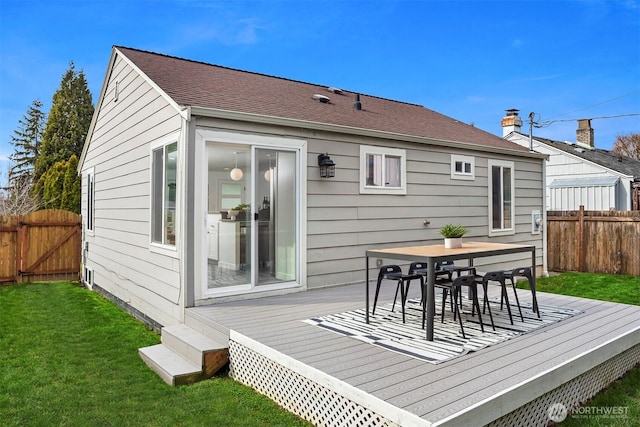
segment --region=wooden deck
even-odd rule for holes
[[[263,355],[281,360],[284,365],[307,367],[298,372],[310,372],[321,379],[326,387],[334,387],[344,394],[353,394],[358,403],[381,410],[383,416],[401,425],[485,425],[528,404],[543,395],[626,352],[625,366],[640,363],[640,307],[543,293],[538,293],[539,304],[581,310],[583,313],[536,331],[437,365],[425,362],[348,338],[301,322],[311,317],[337,313],[364,307],[364,284],[359,284],[265,298],[216,304],[188,309],[187,323],[207,324],[213,328],[231,331],[231,337],[258,343]],[[381,302],[392,300],[392,286],[387,286]],[[530,301],[530,292],[519,289],[520,302]]]

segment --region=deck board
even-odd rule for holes
[[[432,422],[443,419],[485,399],[499,394],[599,346],[637,328],[640,323],[640,307],[538,292],[538,304],[579,310],[583,312],[565,320],[469,354],[435,365],[393,352],[304,323],[303,320],[313,317],[364,308],[364,284],[359,284],[297,293],[260,299],[237,301],[191,308],[203,316],[383,400]],[[393,301],[394,286],[383,286],[378,304]],[[530,291],[517,290],[521,303],[531,303]],[[499,296],[499,287],[494,286],[490,288],[490,296]],[[419,291],[416,287],[411,290],[411,297],[419,297]],[[370,286],[372,301],[374,286]],[[499,310],[495,303],[491,309]]]

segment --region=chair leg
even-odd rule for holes
[[[452,289],[452,299],[456,301],[454,305],[454,321],[456,316],[457,315],[461,329],[462,335],[465,340],[466,338],[466,334],[465,336],[464,329],[462,319],[462,313],[459,313],[457,301],[457,289],[453,288],[455,289]]]
[[[442,293],[442,299],[441,318],[441,323],[444,323],[444,308],[446,304],[446,300],[448,292],[449,291],[445,288],[443,288]]]
[[[375,314],[375,310],[379,293],[380,288],[382,280],[382,277],[379,275],[377,282],[373,305],[372,314],[373,315]]]
[[[390,311],[394,312],[396,300],[397,300],[398,292],[401,289],[402,285],[402,280],[399,280],[397,285],[392,306],[392,310]],[[401,299],[402,297],[403,291],[402,293],[401,291]]]
[[[472,297],[472,317],[474,314],[474,309],[477,308],[479,321],[481,328],[481,330],[484,334],[484,328],[480,310],[479,303],[477,295],[477,287],[475,286],[471,286],[470,289],[471,289]]]
[[[516,278],[512,277],[510,278],[512,287],[516,301],[517,306],[518,306],[520,317],[521,317],[521,321],[524,322],[524,318],[523,317],[521,308],[517,294],[515,283],[515,279]]]
[[[511,310],[506,287],[506,283],[502,282],[504,283],[501,283],[502,291],[501,290],[502,295],[501,300],[501,311],[502,309],[502,304],[503,298],[506,303],[507,310],[510,318],[510,322],[512,326],[514,324],[512,316],[512,312]]]
[[[526,277],[529,283],[530,291],[531,289],[532,295],[533,311],[537,314],[538,318],[541,318],[538,305],[536,293],[536,290],[533,284],[533,280],[531,276],[527,275]]]
[[[487,300],[487,305],[491,322],[492,327],[495,332],[495,325],[493,319],[491,310],[490,305],[488,302],[487,292],[488,290],[488,284],[484,282],[483,286],[484,298],[486,302]]]
[[[406,296],[407,292],[405,292],[405,288],[404,286],[403,279],[399,279],[398,284],[400,288],[401,295],[401,299],[402,319],[403,323],[405,323],[405,306]],[[410,285],[410,279],[407,283],[407,286],[406,291],[408,291],[409,283]]]

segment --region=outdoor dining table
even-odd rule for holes
[[[433,341],[435,308],[435,264],[443,261],[468,260],[468,265],[472,267],[475,258],[487,257],[525,252],[531,252],[532,289],[535,289],[535,277],[536,255],[534,245],[528,245],[501,243],[477,242],[464,242],[461,248],[447,249],[443,244],[366,250],[366,323],[369,323],[369,257],[400,260],[412,262],[427,262],[426,297],[426,337],[427,341]]]

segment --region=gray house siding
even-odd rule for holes
[[[173,107],[125,61],[117,56],[107,79],[96,117],[90,145],[85,153],[83,172],[93,169],[95,186],[94,233],[85,231],[84,263],[93,270],[93,283],[163,325],[175,323],[181,319],[180,265],[177,250],[173,257],[150,250],[150,144],[180,130],[182,120]],[[82,205],[85,218],[87,192],[86,179],[83,179]],[[116,81],[118,93],[116,101]]]
[[[532,244],[538,247],[538,264],[542,265],[542,235],[531,233],[531,210],[542,211],[542,160],[518,158],[496,154],[389,140],[377,140],[365,138],[348,138],[334,135],[325,139],[309,139],[307,198],[308,208],[307,287],[314,288],[340,284],[362,282],[364,275],[364,251],[374,247],[408,246],[440,243],[442,239],[438,232],[439,227],[449,222],[463,224],[470,230],[464,239]],[[407,150],[407,195],[381,195],[359,194],[359,146],[364,145],[395,147]],[[488,159],[515,161],[515,179],[516,235],[488,237]],[[451,153],[475,157],[475,179],[471,181],[451,180]],[[337,165],[336,177],[330,180],[319,178],[316,164],[317,154],[327,151]],[[481,258],[475,262],[481,269],[504,268],[506,262],[512,265],[527,264],[528,260],[493,258],[493,265],[483,265]],[[428,227],[423,224],[425,220],[431,221]]]

